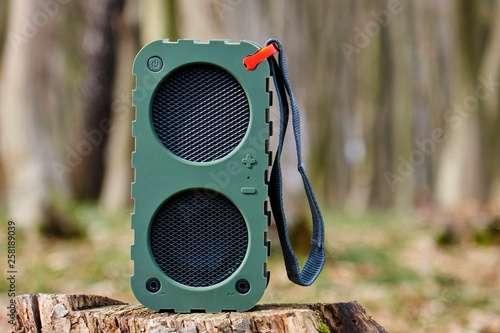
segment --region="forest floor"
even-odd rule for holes
[[[391,212],[373,212],[356,214],[333,211],[325,213],[327,260],[326,267],[315,284],[307,288],[296,286],[287,280],[279,248],[276,241],[268,267],[271,271],[271,281],[260,303],[282,303],[341,302],[357,300],[373,318],[390,332],[478,332],[487,333],[500,332],[500,245],[486,245],[473,241],[467,241],[452,245],[439,245],[437,228],[420,222],[410,214]],[[86,236],[79,239],[67,240],[45,239],[37,244],[27,241],[26,235],[19,231],[17,236],[16,293],[89,293],[102,295],[132,303],[137,303],[129,288],[129,276],[133,273],[129,253],[133,235],[130,228],[129,211],[111,216],[101,213],[91,204],[74,207],[72,214],[86,229]],[[6,315],[8,280],[1,278],[0,286],[0,331],[9,332]],[[6,274],[6,254],[0,261],[1,272]],[[5,254],[6,235],[2,229],[0,240]]]

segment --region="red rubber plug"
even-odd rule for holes
[[[272,43],[267,46],[261,49],[254,54],[246,57],[244,58],[243,63],[247,70],[254,70],[257,66],[260,63],[273,55],[278,52],[278,50],[274,44],[275,43]]]

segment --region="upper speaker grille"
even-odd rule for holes
[[[158,265],[167,276],[184,285],[195,287],[203,287],[210,286],[223,281],[235,272],[241,264],[246,254],[248,243],[248,233],[246,223],[238,208],[225,197],[215,192],[206,190],[190,190],[179,193],[165,202],[155,216],[150,233],[151,250]]]
[[[156,134],[164,146],[174,154],[186,160],[196,162],[208,162],[224,157],[236,148],[243,138],[248,128],[250,113],[248,101],[244,90],[232,75],[217,67],[205,64],[196,64],[180,68],[166,78],[157,91],[154,98],[152,110],[152,121]]]

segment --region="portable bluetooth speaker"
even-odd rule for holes
[[[135,233],[131,254],[134,265],[134,274],[131,278],[132,289],[137,299],[148,308],[155,310],[172,310],[177,312],[234,310],[241,311],[249,309],[261,298],[268,281],[267,260],[269,244],[266,238],[269,216],[265,208],[268,195],[266,180],[269,161],[267,146],[270,130],[267,117],[270,101],[267,84],[270,73],[268,62],[263,62],[254,70],[248,71],[243,64],[243,59],[260,48],[249,40],[234,44],[226,41],[212,41],[205,43],[192,40],[169,41],[164,40],[154,42],[144,47],[136,57],[133,69],[137,81],[132,100],[136,108],[136,118],[132,128],[136,146],[133,155],[135,180],[132,186],[132,195],[135,202],[132,224]]]
[[[323,267],[325,258],[323,220],[301,158],[299,109],[290,85],[281,43],[270,39],[263,48],[250,41],[235,43],[224,41],[199,42],[192,40],[167,41],[162,39],[145,46],[136,57],[133,70],[136,77],[136,87],[132,94],[137,116],[132,126],[136,144],[132,159],[135,177],[131,192],[136,206],[131,220],[134,233],[131,257],[134,262],[134,274],[131,278],[132,289],[137,299],[145,306],[156,311],[193,312],[243,311],[249,309],[259,301],[268,284],[267,258],[270,246],[267,235],[270,218],[266,203],[270,202],[280,240],[289,279],[298,285],[307,286],[314,282]],[[298,170],[302,178],[312,217],[313,227],[309,257],[301,271],[289,239],[283,204],[283,186],[280,161],[287,124],[291,117],[297,150]],[[271,100],[267,82],[271,76],[274,82],[280,109],[280,128],[275,159],[269,178],[270,154],[267,147],[271,128],[267,118]],[[279,51],[279,62],[272,56]]]

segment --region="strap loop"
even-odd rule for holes
[[[279,64],[271,54],[268,58],[280,108],[280,126],[278,146],[270,177],[269,192],[271,207],[276,223],[288,276],[291,281],[302,286],[309,286],[315,281],[324,266],[325,260],[324,237],[324,222],[310,182],[306,174],[301,152],[300,117],[299,108],[291,88],[282,45],[277,39],[269,39],[266,43],[266,48],[273,44],[279,52]],[[302,178],[312,217],[313,227],[310,254],[301,272],[297,258],[290,242],[283,204],[283,186],[280,160],[290,113],[288,99],[291,105],[292,117],[292,123],[296,147],[297,161],[298,170]]]

